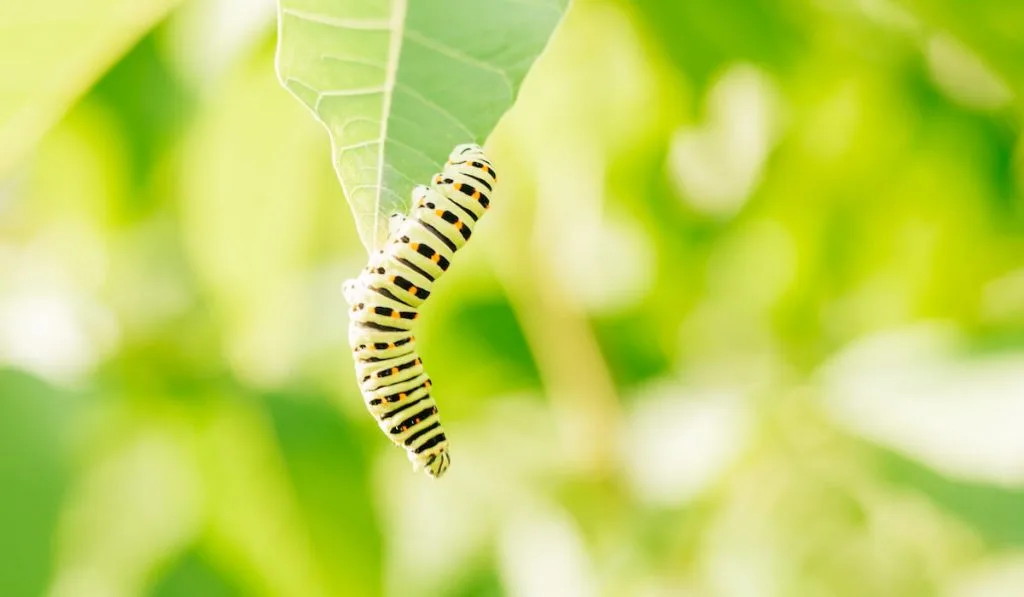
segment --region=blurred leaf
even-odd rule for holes
[[[207,491],[207,535],[211,556],[231,568],[248,593],[267,595],[325,597],[339,593],[330,589],[332,573],[341,563],[332,559],[317,558],[318,547],[310,532],[320,521],[307,518],[291,480],[291,472],[275,436],[275,428],[263,404],[238,395],[220,402],[212,409],[202,431],[203,472]],[[363,589],[353,586],[343,593],[361,594]]]
[[[241,597],[244,593],[225,574],[213,566],[201,552],[191,551],[185,554],[158,582],[149,594],[153,597]]]
[[[618,387],[623,388],[630,388],[670,373],[673,364],[668,356],[676,347],[662,345],[660,335],[664,327],[663,312],[656,311],[660,317],[654,321],[639,314],[632,314],[600,320],[595,325],[595,332],[600,340],[606,361]]]
[[[693,77],[698,86],[702,85],[722,66],[734,61],[748,61],[774,69],[789,66],[805,51],[806,35],[786,4],[762,0],[727,0],[720,2],[666,2],[659,0],[639,0],[636,4],[652,29],[665,47],[668,54],[681,70]]]
[[[271,417],[288,474],[303,517],[309,530],[315,553],[322,562],[334,595],[380,595],[382,572],[382,542],[375,518],[368,481],[369,473],[364,448],[367,444],[343,422],[324,395],[302,396],[291,394],[270,396],[265,403]]]
[[[132,173],[131,181],[135,187],[142,187],[154,169],[165,156],[171,143],[185,131],[186,117],[191,114],[192,100],[188,89],[160,45],[160,33],[165,27],[160,27],[147,35],[104,76],[97,83],[86,99],[100,101],[109,108],[130,148],[128,155],[131,160]],[[138,202],[155,199],[143,192],[129,193],[127,200]],[[129,205],[127,209],[143,211],[146,205]]]
[[[451,309],[440,309],[430,317],[425,317],[418,338],[422,344],[421,351],[436,386],[435,395],[446,406],[445,412],[451,414],[470,412],[480,408],[485,397],[507,393],[534,390],[540,386],[540,377],[533,358],[514,313],[506,301],[494,298],[464,299],[460,302],[452,296]]]
[[[50,579],[56,527],[60,510],[68,485],[69,464],[67,460],[67,425],[72,415],[68,402],[69,396],[27,375],[11,370],[2,370],[0,376],[0,497],[0,595],[42,595]]]
[[[963,43],[979,54],[987,63],[1003,76],[1018,95],[1024,92],[1024,4],[1016,0],[983,0],[967,3],[954,0],[898,0],[901,4],[936,28],[950,32]]]
[[[179,0],[153,0],[142,2],[131,0],[43,0],[36,2],[4,2],[0,7],[0,60],[4,73],[0,88],[0,176],[4,175],[39,138],[116,59],[175,5]]]
[[[321,184],[333,184],[326,159],[322,159],[318,128],[276,83],[268,68],[274,48],[268,43],[231,73],[201,113],[183,151],[181,203],[185,248],[199,278],[211,295],[215,315],[221,320],[229,361],[243,379],[270,381],[292,366],[298,350],[302,297],[295,279],[305,268],[313,248]]]
[[[569,0],[509,0],[481,5],[470,0],[399,1],[311,0],[280,0],[280,35],[277,59],[281,83],[310,108],[329,131],[337,174],[353,211],[361,239],[369,250],[376,248],[386,236],[386,218],[390,213],[407,211],[409,193],[414,185],[426,183],[441,167],[451,149],[460,142],[483,142],[517,95],[520,84],[562,16]]]
[[[1012,489],[977,483],[951,480],[922,465],[891,452],[880,450],[878,457],[882,476],[895,485],[910,487],[926,494],[933,502],[951,512],[973,527],[987,541],[999,546],[1024,547],[1024,488]]]
[[[461,578],[459,584],[448,591],[449,597],[477,597],[483,595],[502,595],[507,593],[496,570],[496,563],[492,561],[486,561],[484,565],[471,570]]]

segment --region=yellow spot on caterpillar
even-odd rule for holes
[[[396,310],[394,310],[393,312],[392,310],[391,317],[394,319],[399,319],[400,317],[400,313]]]
[[[406,400],[407,396],[407,394],[405,393],[400,393],[399,396],[399,401],[402,401]]]
[[[481,195],[479,191],[475,191],[471,198],[474,200],[479,200]]]
[[[395,349],[396,347],[397,346],[393,343],[389,343],[388,345],[388,349]]]
[[[435,264],[439,262],[440,258],[440,256],[438,253],[434,253],[431,258],[432,262],[436,263]]]
[[[442,217],[444,212],[441,210],[436,210],[435,213],[438,217]]]
[[[454,225],[456,229],[461,230],[463,226],[463,222],[460,220],[458,221],[456,221],[456,223]]]
[[[392,369],[391,367],[391,375],[393,376],[398,374],[399,370],[397,367],[393,367]]]
[[[414,251],[418,251],[419,247],[419,243],[415,242],[414,242],[410,244],[410,246]]]
[[[418,290],[415,286],[411,286],[409,289],[409,292],[414,295],[416,294]]]
[[[454,189],[458,191],[461,190],[462,183],[454,183],[453,186]]]

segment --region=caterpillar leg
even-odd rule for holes
[[[355,279],[349,279],[344,282],[342,286],[342,292],[346,302],[351,306],[358,302],[356,297],[357,293],[358,281]]]
[[[389,237],[395,235],[407,219],[405,215],[398,213],[394,213],[389,217],[388,226]]]
[[[411,192],[412,204],[413,208],[422,206],[429,190],[428,185],[416,185]]]

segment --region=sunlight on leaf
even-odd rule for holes
[[[384,241],[387,215],[406,211],[411,187],[428,181],[456,144],[473,141],[482,143],[515,99],[522,81],[564,13],[568,0],[500,0],[486,5],[465,0],[416,1],[400,0],[280,0],[277,65],[280,82],[306,105],[330,133],[334,166],[353,212],[362,242],[371,250]]]

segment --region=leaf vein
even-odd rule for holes
[[[379,245],[378,236],[380,232],[380,197],[383,178],[384,153],[391,108],[391,101],[396,80],[403,38],[401,31],[404,22],[407,5],[407,0],[393,0],[392,4],[391,25],[391,36],[389,42],[386,66],[384,103],[382,111],[381,127],[379,136],[381,140],[378,158],[378,165],[379,169],[377,181],[378,191],[374,202],[376,207],[374,215],[372,244],[375,249]]]
[[[426,36],[413,30],[405,30],[405,37],[416,43],[450,58],[498,75],[506,86],[510,96],[514,98],[514,86],[506,71],[494,64],[471,56],[454,47],[444,43],[432,40]]]
[[[286,8],[281,10],[283,14],[294,17],[301,20],[338,28],[354,30],[389,31],[393,30],[389,21],[378,19],[348,19],[329,16],[314,12],[304,11],[296,9]]]
[[[434,110],[448,119],[454,124],[458,126],[471,140],[475,140],[475,134],[469,129],[467,125],[454,114],[442,106],[434,102],[407,85],[398,83],[395,88],[418,100],[424,105]]]

